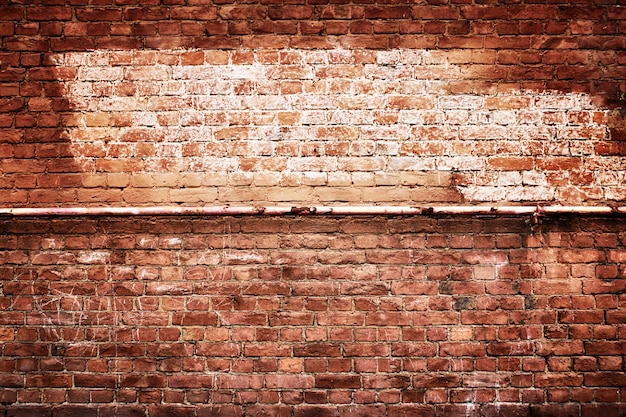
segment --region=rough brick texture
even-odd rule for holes
[[[469,2],[355,2],[335,4],[323,1],[247,4],[227,2],[153,2],[149,5],[98,1],[96,6],[77,1],[48,4],[9,3],[0,8],[0,173],[0,205],[88,205],[213,204],[245,202],[299,204],[400,204],[446,202],[554,202],[568,204],[614,202],[624,200],[624,122],[626,15],[620,1],[473,4]]]
[[[321,205],[543,204],[620,205],[625,199],[626,8],[621,0],[415,0],[306,0],[243,2],[200,0],[6,0],[0,6],[0,206]],[[147,218],[101,217],[0,219],[0,417],[351,416],[541,416],[609,417],[625,415],[626,287],[626,237],[623,218],[546,217],[537,225],[529,217],[251,217],[197,218],[176,216]]]
[[[624,353],[626,346],[626,235],[619,221],[595,218],[547,218],[537,226],[519,218],[247,217],[237,218],[158,218],[23,219],[0,222],[1,346],[0,354],[1,416],[51,415],[190,416],[232,415],[339,416],[370,415],[409,416],[572,416],[623,415],[625,390]]]

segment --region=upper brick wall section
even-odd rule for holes
[[[226,1],[96,1],[54,1],[12,2],[0,8],[0,31],[3,52],[56,52],[97,50],[164,49],[310,48],[385,49],[409,48],[453,50],[465,49],[469,55],[465,60],[479,64],[517,65],[519,69],[504,78],[514,80],[545,80],[545,87],[608,94],[615,101],[624,92],[622,67],[626,45],[626,10],[619,0],[542,1],[484,2],[434,0],[378,2],[369,0],[335,3],[323,0],[281,1],[274,0],[249,3]],[[477,50],[500,51],[495,59],[470,54]],[[502,77],[499,73],[493,73],[494,80]],[[4,66],[10,57],[3,57]]]
[[[538,1],[490,2],[457,0],[381,1],[360,0],[336,4],[332,1],[320,0],[243,2],[198,0],[146,1],[14,1],[0,7],[1,68],[36,65],[41,62],[34,53],[103,50],[280,48],[331,49],[339,47],[347,49],[436,49],[450,51],[464,50],[454,58],[460,63],[496,66],[484,79],[512,81],[532,88],[584,92],[602,97],[613,105],[620,101],[625,93],[623,65],[626,61],[626,9],[620,0]],[[501,66],[515,66],[516,70],[502,71]],[[21,59],[19,53],[29,53]]]
[[[623,98],[626,93],[626,8],[617,1],[481,3],[440,1],[395,3],[371,2],[334,4],[322,1],[237,3],[183,1],[140,3],[21,2],[0,7],[0,186],[1,205],[140,204],[218,204],[235,202],[309,204],[544,202],[597,204],[625,199]]]

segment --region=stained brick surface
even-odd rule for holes
[[[626,253],[622,223],[609,218],[547,218],[534,227],[524,218],[474,218],[459,222],[457,218],[341,218],[181,218],[3,220],[0,276],[2,287],[0,379],[5,415],[221,415],[373,415],[523,415],[592,415],[600,409],[619,415],[623,413],[624,361],[624,266],[620,254]],[[594,276],[599,267],[615,270],[609,278]]]
[[[0,5],[0,206],[307,205],[557,204],[618,205],[624,201],[626,13],[621,1],[330,1],[53,1],[8,1]],[[524,217],[331,217],[317,216],[194,218],[182,216],[145,218],[104,217],[0,219],[0,417],[141,416],[578,416],[624,416],[624,385],[626,254],[623,218],[545,217],[537,224]]]
[[[451,2],[393,4],[357,1],[344,4],[305,1],[298,4],[258,3],[158,4],[6,4],[0,9],[0,171],[1,205],[89,205],[211,204],[253,202],[257,204],[383,204],[548,201],[566,204],[616,202],[624,199],[624,47],[624,10],[619,2],[578,2],[466,4]]]

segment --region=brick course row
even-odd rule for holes
[[[33,48],[35,44],[22,43],[20,37],[32,35],[39,31],[54,38],[52,42],[53,47],[75,50],[113,45],[143,47],[140,37],[147,37],[146,43],[193,46],[193,42],[206,42],[203,36],[230,35],[219,40],[231,45],[236,44],[239,36],[254,34],[300,35],[304,38],[321,35],[408,34],[442,35],[425,40],[435,43],[438,38],[444,47],[446,42],[463,41],[462,36],[518,35],[527,36],[543,34],[553,36],[584,35],[596,40],[620,42],[619,35],[624,33],[624,9],[614,1],[601,2],[583,1],[573,4],[565,1],[559,4],[458,4],[443,2],[436,4],[401,5],[395,4],[358,4],[330,4],[316,1],[309,4],[258,4],[224,3],[191,5],[169,4],[140,7],[136,5],[102,4],[99,8],[75,2],[70,6],[32,4],[5,6],[1,9],[4,23],[0,27],[3,36],[11,36],[10,48]],[[465,39],[469,46],[479,39]]]

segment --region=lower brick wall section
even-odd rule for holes
[[[624,357],[626,350],[626,233],[622,218],[545,218],[535,226],[527,218],[319,217],[134,218],[16,219],[0,221],[0,416],[321,416],[620,416],[626,414],[626,379]]]

